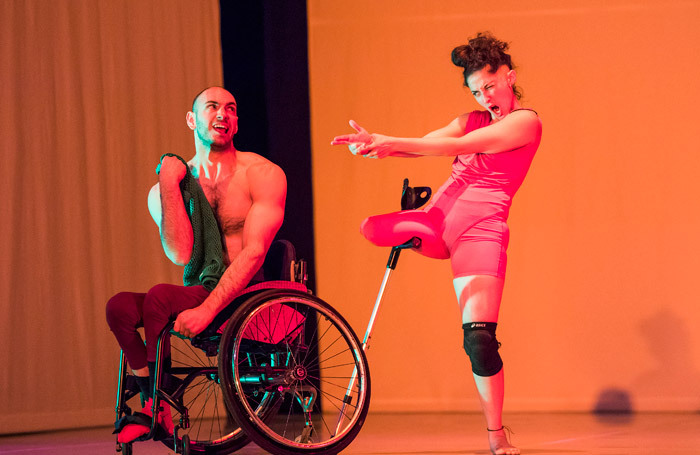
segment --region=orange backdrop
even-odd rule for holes
[[[351,131],[346,122],[353,118],[371,131],[416,137],[444,125],[460,113],[478,108],[449,59],[451,49],[484,29],[511,43],[525,106],[537,109],[544,123],[544,137],[526,182],[513,202],[509,265],[499,327],[507,380],[506,410],[585,410],[601,407],[646,410],[697,410],[700,404],[700,346],[697,274],[700,269],[700,253],[697,175],[700,165],[695,127],[700,90],[697,78],[700,68],[693,56],[700,40],[700,1],[576,1],[502,2],[396,0],[359,0],[351,2],[311,1],[308,9],[318,294],[341,310],[362,336],[381,280],[388,251],[372,246],[359,235],[359,223],[369,215],[398,210],[402,178],[437,189],[449,172],[449,158],[362,160],[328,144],[333,136]],[[380,312],[370,351],[374,410],[478,410],[467,360],[462,348],[460,318],[452,288],[449,263],[403,254]]]

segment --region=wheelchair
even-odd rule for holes
[[[203,332],[189,340],[173,330],[174,320],[164,328],[158,339],[152,413],[156,416],[162,400],[170,405],[174,426],[173,434],[168,434],[152,419],[150,431],[138,440],[159,439],[176,453],[216,455],[233,453],[252,441],[273,454],[336,454],[350,444],[360,430],[368,412],[370,397],[370,380],[368,364],[360,342],[350,326],[337,311],[306,289],[306,262],[296,260],[292,243],[278,240],[271,245],[263,267],[265,280],[246,289],[223,310]],[[121,351],[115,412],[117,421],[133,413],[128,401],[141,394]],[[133,454],[133,442],[117,444],[116,452],[126,455]]]
[[[401,245],[392,246],[384,277],[362,342],[342,316],[330,305],[312,294],[306,287],[306,262],[297,260],[292,243],[282,240],[273,241],[263,266],[264,280],[247,288],[225,308],[203,332],[190,339],[173,331],[174,320],[167,324],[158,337],[152,415],[157,415],[161,399],[170,405],[174,426],[173,434],[166,434],[153,418],[149,432],[137,440],[158,439],[179,454],[225,455],[237,451],[252,441],[271,453],[279,455],[335,455],[348,446],[358,434],[368,413],[371,393],[370,373],[365,352],[368,347],[374,322],[391,273],[395,269],[401,250],[421,248],[422,239],[413,237]],[[127,402],[141,393],[134,379],[127,371],[123,350],[120,354],[118,387],[115,411],[117,421],[133,413]],[[432,194],[429,187],[410,187],[404,178],[401,201],[401,210],[413,210],[425,204]],[[131,455],[133,448],[131,443],[117,443],[117,452]]]

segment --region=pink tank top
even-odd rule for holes
[[[481,153],[457,155],[453,161],[451,175],[434,196],[431,203],[436,202],[443,196],[466,201],[483,202],[498,206],[498,210],[506,219],[514,195],[521,185],[526,175],[538,146],[527,145],[510,151],[489,154]],[[474,111],[469,114],[465,130],[467,134],[472,131],[490,125],[491,117],[488,111]]]

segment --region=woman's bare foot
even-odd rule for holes
[[[516,455],[520,454],[520,450],[509,442],[508,438],[505,432],[505,428],[503,427],[498,430],[488,430],[489,442],[491,452],[495,455]]]

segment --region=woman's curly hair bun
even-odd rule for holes
[[[452,50],[451,57],[453,64],[463,68],[464,81],[464,85],[467,86],[467,79],[473,72],[478,71],[490,65],[490,72],[496,72],[502,65],[506,65],[510,69],[514,68],[511,57],[507,52],[509,47],[508,43],[497,39],[489,32],[480,32],[475,37],[470,39],[467,44],[458,46]],[[520,98],[519,90],[514,87],[516,95]]]

